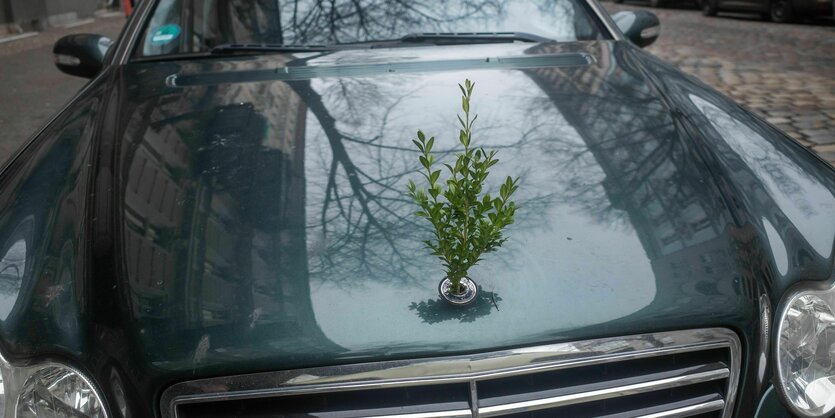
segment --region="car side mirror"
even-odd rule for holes
[[[102,70],[106,53],[112,44],[112,40],[104,36],[92,34],[76,34],[63,37],[56,42],[53,48],[56,66],[63,72],[72,75],[87,78],[93,78]]]
[[[660,21],[656,15],[647,11],[640,10],[638,11],[621,11],[613,15],[612,18],[625,37],[641,48],[648,46],[655,42],[660,34]]]

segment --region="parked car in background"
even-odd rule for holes
[[[700,0],[700,6],[705,16],[713,16],[722,11],[757,13],[763,18],[782,23],[789,22],[802,17],[823,16],[835,16],[835,2],[824,0]]]
[[[699,0],[692,1],[688,0],[649,0],[648,3],[651,7],[656,8],[673,5],[674,4],[688,4],[692,5],[694,4],[698,5]],[[624,3],[625,0],[611,0],[615,3],[619,4]]]
[[[91,80],[0,172],[0,401],[6,417],[75,416],[115,418],[174,417],[646,417],[823,417],[832,415],[835,332],[835,170],[817,156],[732,100],[645,51],[660,33],[658,17],[646,11],[606,13],[595,0],[366,1],[146,0],[139,3],[118,41],[88,34],[63,37],[54,48],[61,71]],[[461,150],[456,136],[447,135],[462,104],[456,84],[467,78],[476,82],[477,144],[500,151],[492,180],[518,174],[517,211],[503,247],[470,272],[482,287],[479,300],[465,307],[448,305],[437,296],[441,270],[422,242],[431,235],[405,192],[419,167],[411,140],[418,128],[437,137],[433,151],[444,162]]]

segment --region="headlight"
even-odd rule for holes
[[[783,304],[778,324],[778,339],[776,344],[777,374],[781,390],[787,402],[796,414],[805,417],[820,417],[829,416],[835,409],[835,313],[835,288],[831,287],[825,290],[806,290],[795,293],[788,297]]]
[[[19,367],[13,366],[0,356],[0,418],[34,418],[71,417],[108,418],[101,396],[91,381],[80,372],[68,366],[53,362],[31,366]]]

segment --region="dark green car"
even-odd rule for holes
[[[825,417],[835,411],[835,275],[835,170],[775,128],[722,95],[640,49],[658,36],[658,20],[647,12],[623,12],[611,19],[594,0],[328,0],[147,0],[140,3],[116,42],[93,35],[74,35],[56,43],[56,62],[64,72],[92,78],[82,91],[6,165],[0,177],[0,343],[3,417],[525,417]],[[470,306],[452,306],[438,298],[441,265],[422,244],[432,233],[405,192],[420,165],[411,141],[417,128],[436,136],[439,159],[449,162],[460,149],[453,134],[461,101],[456,82],[475,81],[476,140],[501,158],[490,179],[519,176],[516,220],[507,230],[508,241],[471,271],[481,295]]]

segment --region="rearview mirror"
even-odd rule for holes
[[[100,35],[90,34],[76,34],[66,36],[58,40],[55,44],[53,50],[56,66],[63,72],[72,75],[87,78],[92,78],[98,74],[103,67],[105,55],[112,44],[112,39]]]
[[[613,15],[612,18],[625,37],[638,46],[642,48],[650,45],[656,41],[660,33],[660,21],[656,15],[647,11],[640,10],[638,11],[621,11]]]

